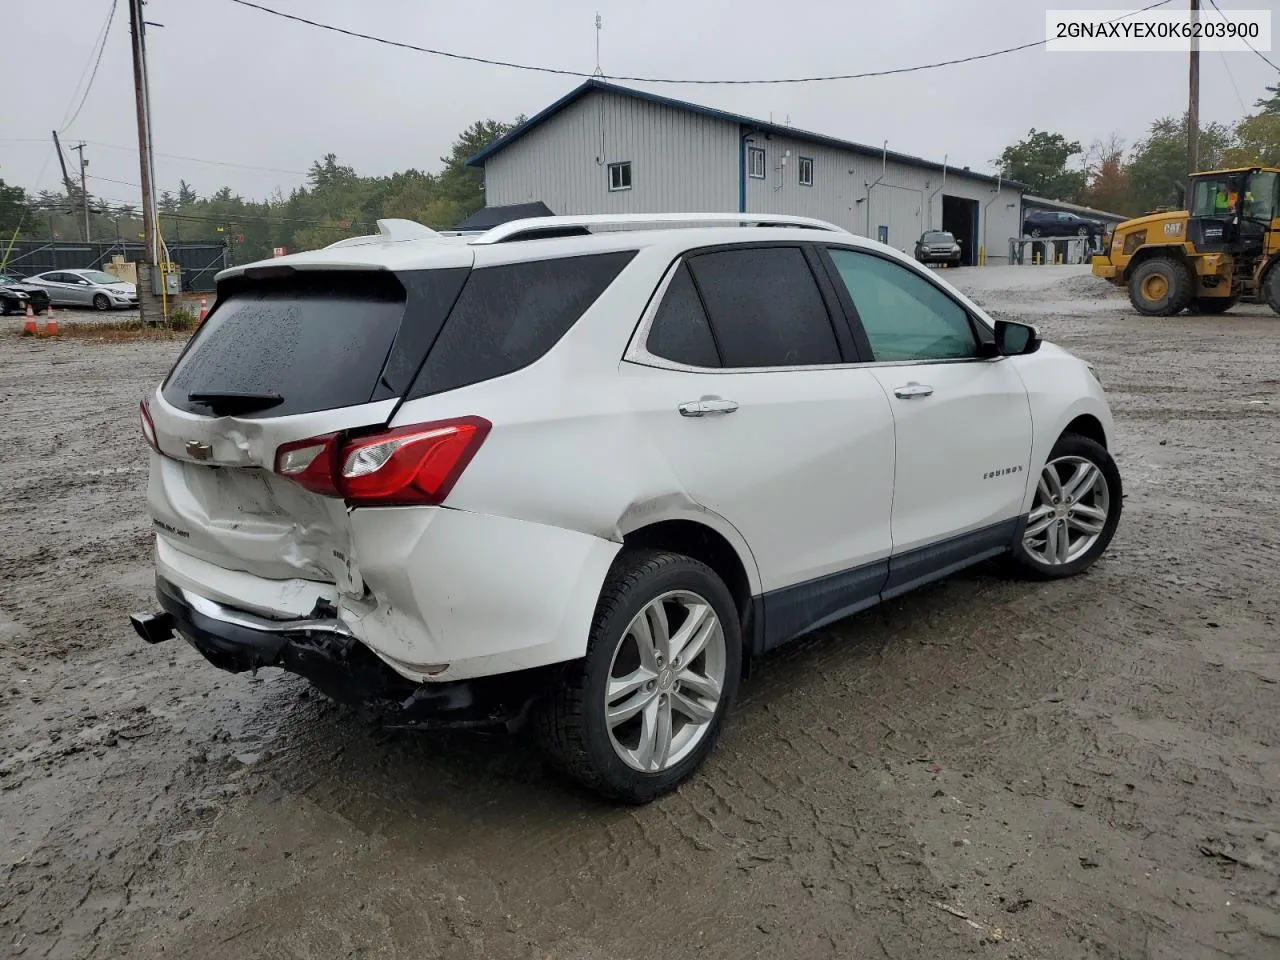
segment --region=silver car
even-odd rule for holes
[[[52,304],[58,306],[83,306],[105,311],[113,308],[138,307],[138,297],[135,284],[120,279],[103,271],[93,269],[52,270],[24,279],[24,285],[37,286],[47,291]]]

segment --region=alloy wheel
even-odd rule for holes
[[[710,731],[724,690],[727,657],[723,625],[709,601],[693,592],[682,590],[668,592],[649,602],[632,620],[619,640],[612,659],[605,696],[605,715],[610,741],[618,757],[633,769],[652,774],[671,768],[689,755]]]
[[[1048,566],[1071,564],[1088,552],[1102,535],[1110,514],[1111,503],[1109,486],[1101,469],[1091,460],[1076,456],[1065,456],[1048,462],[1041,474],[1023,538],[1024,549],[1035,560]]]

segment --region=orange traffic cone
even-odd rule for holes
[[[28,302],[26,308],[25,320],[23,329],[23,333],[29,335],[34,335],[38,334],[38,330],[35,319],[33,309],[30,302]]]
[[[205,320],[208,314],[207,298],[202,297],[200,301],[200,307],[198,319],[198,323],[202,324]]]
[[[46,311],[46,319],[44,333],[47,335],[57,335],[61,332],[54,314],[54,310],[51,302]]]

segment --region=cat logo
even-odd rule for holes
[[[1178,235],[1182,233],[1182,223],[1175,221],[1164,224],[1164,233],[1167,235]]]

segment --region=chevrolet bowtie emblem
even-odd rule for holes
[[[188,440],[185,444],[185,449],[187,454],[194,459],[201,460],[207,460],[211,456],[212,450],[212,445],[193,440]]]

